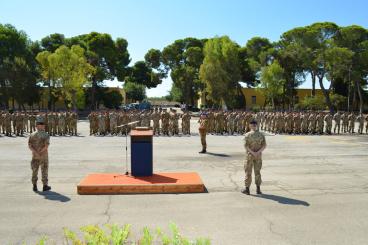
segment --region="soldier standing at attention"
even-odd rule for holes
[[[339,135],[340,133],[340,128],[341,120],[341,116],[339,112],[338,111],[334,114],[333,119],[335,121],[334,132],[335,134],[336,132],[336,128],[338,129],[337,132]]]
[[[262,167],[262,153],[266,146],[266,141],[264,135],[258,131],[257,124],[256,120],[252,120],[249,125],[250,129],[250,132],[246,133],[244,138],[245,144],[246,153],[245,172],[245,189],[242,190],[242,193],[250,195],[250,190],[249,190],[252,180],[252,170],[254,167],[255,182],[257,189],[257,194],[262,194],[260,187],[261,183],[262,183],[260,171]]]
[[[363,114],[359,114],[356,119],[359,124],[358,129],[358,133],[361,134],[363,133],[364,123],[364,118]]]
[[[38,176],[38,171],[41,166],[42,179],[43,185],[43,191],[48,191],[52,189],[48,184],[48,149],[50,141],[50,138],[47,132],[45,132],[45,123],[44,118],[38,117],[36,123],[37,131],[32,133],[29,138],[28,143],[29,148],[32,152],[32,162],[31,160],[32,177],[33,191],[38,192],[37,184]]]
[[[206,139],[207,129],[208,125],[207,114],[203,113],[200,115],[199,124],[200,124],[199,129],[200,138],[201,138],[202,151],[198,152],[201,153],[206,153],[207,144],[206,143]]]

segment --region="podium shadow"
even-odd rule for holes
[[[153,174],[152,176],[134,177],[134,178],[149,182],[153,184],[168,183],[176,183],[177,181],[177,179],[165,176],[158,174]]]
[[[51,201],[68,202],[71,200],[70,198],[66,196],[56,192],[52,191],[48,191],[44,192],[37,192],[38,195],[42,196],[46,199]]]
[[[251,195],[258,198],[261,198],[275,201],[281,204],[290,205],[295,205],[310,206],[310,204],[308,202],[296,199],[294,199],[286,197],[276,195],[266,194],[263,194],[259,195]]]

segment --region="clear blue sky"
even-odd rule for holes
[[[241,45],[245,45],[248,39],[255,36],[266,37],[273,41],[277,41],[282,33],[294,27],[308,25],[315,22],[330,21],[342,26],[356,24],[368,28],[368,0],[306,0],[302,1],[294,0],[185,0],[99,0],[67,0],[59,1],[33,0],[2,0],[0,4],[0,24],[9,23],[26,32],[32,40],[38,40],[52,33],[62,33],[67,37],[87,33],[93,31],[109,33],[113,38],[122,37],[128,40],[129,44],[128,48],[133,62],[142,59],[147,50],[151,48],[161,49],[177,39],[188,37],[207,38],[219,35],[227,35]],[[166,94],[171,86],[171,81],[168,79],[156,88],[148,91],[148,96],[160,96]],[[311,82],[307,81],[302,87],[309,87]]]

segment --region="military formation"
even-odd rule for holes
[[[350,112],[337,112],[333,114],[321,111],[297,112],[270,112],[262,111],[257,113],[244,111],[233,111],[211,110],[203,111],[207,116],[207,133],[221,135],[232,135],[236,134],[241,135],[249,131],[249,123],[253,120],[257,120],[260,130],[276,134],[328,134],[357,133],[359,134],[368,133],[368,115],[358,114]]]
[[[243,135],[249,131],[249,123],[253,120],[257,120],[260,130],[276,134],[312,134],[310,135],[358,133],[359,134],[368,133],[368,115],[359,114],[351,112],[337,112],[333,114],[323,111],[289,112],[269,112],[263,111],[255,113],[249,111],[237,110],[229,111],[208,109],[201,112],[202,114],[206,114],[207,122],[206,130],[207,134],[222,135]],[[138,126],[147,127],[152,127],[155,135],[177,136],[178,134],[187,135],[191,134],[190,126],[191,114],[187,110],[182,113],[178,113],[173,109],[156,108],[149,110],[110,110],[94,111],[90,113],[88,117],[90,124],[90,135],[120,135],[128,133],[133,128]],[[181,121],[181,131],[179,125],[179,121]]]
[[[358,114],[351,112],[337,112],[334,114],[327,112],[320,111],[318,112],[310,111],[312,112],[261,112],[256,114],[255,118],[260,124],[260,129],[266,131],[277,134],[309,134],[313,135],[350,133],[349,134],[357,133],[359,134],[368,133],[368,115]]]
[[[139,127],[152,127],[154,135],[177,136],[180,134],[185,135],[190,135],[190,122],[191,116],[189,112],[185,111],[179,114],[175,109],[154,108],[149,110],[110,110],[94,111],[89,114],[88,117],[90,124],[90,135],[104,136],[107,135],[123,135],[129,133],[132,128]],[[179,128],[179,121],[181,118],[181,133]]]
[[[74,112],[69,111],[51,112],[30,112],[20,111],[18,112],[0,111],[0,135],[9,136],[24,136],[25,134],[29,134],[35,131],[36,127],[36,118],[41,117],[45,122],[45,129],[47,133],[51,136],[66,136],[64,135],[77,136],[77,130],[78,114]]]

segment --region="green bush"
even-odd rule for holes
[[[323,110],[326,108],[326,104],[324,98],[325,97],[320,96],[316,95],[318,96],[308,96],[303,99],[299,105],[300,107],[304,109],[315,110]]]
[[[176,224],[170,222],[169,227],[171,234],[169,235],[165,234],[159,227],[154,232],[147,227],[143,227],[143,235],[136,242],[130,238],[130,233],[131,225],[127,224],[123,226],[119,226],[115,224],[111,225],[106,225],[107,229],[103,229],[96,225],[88,225],[80,228],[83,238],[79,238],[76,232],[72,231],[67,228],[64,228],[64,235],[66,244],[77,245],[117,245],[128,244],[151,245],[155,244],[170,245],[211,245],[210,239],[206,238],[198,238],[194,240],[189,240],[181,235]],[[46,245],[48,240],[46,237],[42,237],[36,245]],[[50,244],[53,244],[50,240]]]
[[[260,111],[261,109],[262,108],[258,105],[253,105],[253,107],[252,105],[250,109],[254,112],[255,112],[255,113]]]
[[[331,94],[330,96],[331,102],[336,109],[339,110],[343,109],[347,103],[347,97],[345,96],[343,96],[339,94]]]

